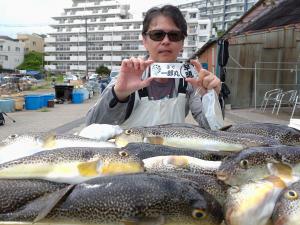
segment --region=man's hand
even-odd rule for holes
[[[195,89],[200,90],[200,92],[202,95],[206,93],[207,91],[208,90],[213,89],[215,90],[217,94],[219,94],[221,89],[221,83],[219,78],[218,78],[212,73],[205,69],[203,69],[199,61],[197,60],[193,60],[189,61],[195,66],[195,68],[198,73],[198,79],[194,78],[186,78],[186,81],[190,83],[194,88]]]
[[[141,80],[142,75],[145,70],[149,65],[153,63],[153,60],[144,60],[140,58],[131,57],[130,59],[124,59],[122,62],[120,70],[120,74],[118,75],[114,90],[119,100],[124,100],[132,93],[142,88],[149,86],[151,81],[154,79],[152,78],[148,78],[144,80]]]

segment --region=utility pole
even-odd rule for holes
[[[88,80],[88,64],[89,66],[88,59],[88,32],[87,21],[87,17],[85,17],[85,30],[86,46],[86,80]]]

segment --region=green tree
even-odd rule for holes
[[[106,67],[107,66],[101,65],[100,66],[96,68],[96,73],[100,75],[102,77],[108,77],[111,71],[111,70]]]
[[[35,52],[33,51],[28,53],[24,55],[24,60],[17,68],[17,69],[22,70],[34,70],[41,71],[43,68],[43,59],[44,61],[43,53]]]

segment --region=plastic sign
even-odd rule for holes
[[[160,78],[185,78],[198,77],[198,74],[192,64],[184,63],[152,63],[150,67],[151,73],[151,77]]]

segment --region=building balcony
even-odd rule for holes
[[[54,37],[48,37],[46,38],[45,39],[45,43],[51,43],[56,42],[56,38]]]
[[[70,40],[70,42],[85,42],[86,40],[86,38],[84,37],[71,37]]]
[[[121,51],[122,50],[122,46],[112,46],[112,50],[115,51]]]
[[[56,56],[45,56],[44,60],[47,61],[56,61]]]
[[[184,47],[191,47],[196,46],[196,41],[192,41],[186,40],[184,42]]]
[[[86,61],[86,56],[70,56],[70,61]]]
[[[103,36],[103,41],[112,41],[112,36],[109,36],[105,35],[107,36]]]
[[[103,61],[112,61],[112,56],[105,55],[104,57],[103,55]]]
[[[50,46],[52,47],[45,47],[44,50],[46,52],[56,52],[56,47]]]
[[[138,48],[139,51],[146,51],[145,47],[143,46],[145,45],[139,45]]]
[[[86,69],[86,65],[70,65],[70,70],[76,70],[85,71]]]
[[[86,51],[86,47],[84,46],[71,46],[70,49],[70,51],[75,52],[80,52],[84,51],[85,52]]]
[[[114,36],[112,38],[113,41],[121,41],[122,40],[122,36],[118,35]]]
[[[112,61],[122,61],[122,57],[120,56],[112,56]]]
[[[103,46],[103,51],[112,51],[112,46]]]
[[[244,4],[243,0],[229,0],[231,1],[227,1],[226,4],[225,2],[226,6],[231,5],[236,5],[236,4],[240,5],[244,5]]]

